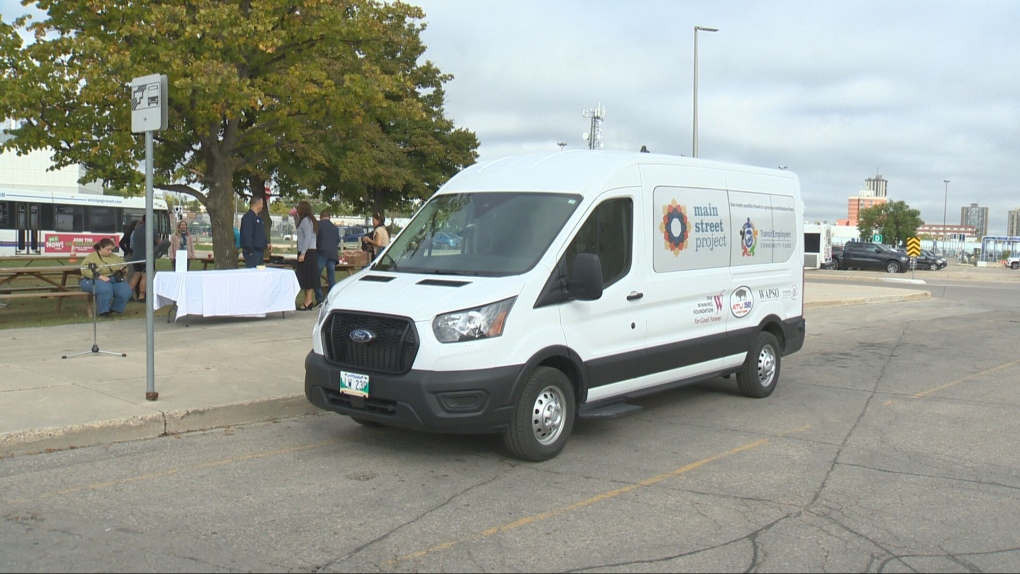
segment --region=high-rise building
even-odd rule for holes
[[[854,227],[858,225],[859,215],[861,210],[881,204],[888,203],[887,194],[887,181],[880,174],[873,178],[865,179],[865,183],[856,196],[852,196],[848,198],[848,204],[847,219],[843,220],[837,219],[837,225],[843,225]]]
[[[887,186],[888,182],[880,175],[876,175],[876,178],[869,178],[865,180],[865,188],[874,191],[874,196],[883,198],[887,197]]]
[[[986,207],[979,207],[977,203],[972,203],[970,207],[961,207],[961,216],[960,225],[975,227],[976,237],[983,237],[988,235],[988,215],[989,209]]]
[[[1007,236],[1015,237],[1020,236],[1020,207],[1008,211],[1007,222]]]

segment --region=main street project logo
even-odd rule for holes
[[[665,243],[665,248],[669,250],[677,257],[687,246],[689,235],[689,222],[685,207],[677,204],[674,198],[670,204],[663,206],[663,216],[659,226],[660,232],[662,232]]]
[[[748,217],[747,220],[740,229],[740,241],[743,257],[752,257],[755,255],[755,251],[757,244],[758,231]]]

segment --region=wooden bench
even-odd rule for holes
[[[14,293],[0,293],[0,302],[5,302],[10,299],[33,298],[42,298],[53,297],[60,298],[57,311],[61,312],[62,308],[63,298],[72,297],[82,297],[86,298],[87,312],[91,315],[93,311],[93,305],[92,294],[81,291],[39,291],[27,292],[22,291]]]

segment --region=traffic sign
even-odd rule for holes
[[[136,133],[167,130],[168,125],[168,79],[166,75],[154,74],[133,79],[131,83],[131,132]]]
[[[873,242],[880,243],[883,241],[883,236],[879,234],[875,234],[874,236],[873,234]]]
[[[916,257],[920,255],[921,251],[920,239],[917,237],[909,237],[906,242],[907,250],[907,254],[911,257]]]

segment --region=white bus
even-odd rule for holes
[[[49,192],[0,188],[0,257],[21,256],[31,257],[69,255],[73,253],[87,254],[100,239],[109,237],[118,243],[131,221],[140,219],[145,213],[145,197],[130,198],[107,195]],[[160,240],[168,238],[171,232],[169,212],[165,200],[153,199],[154,214],[153,233]]]

